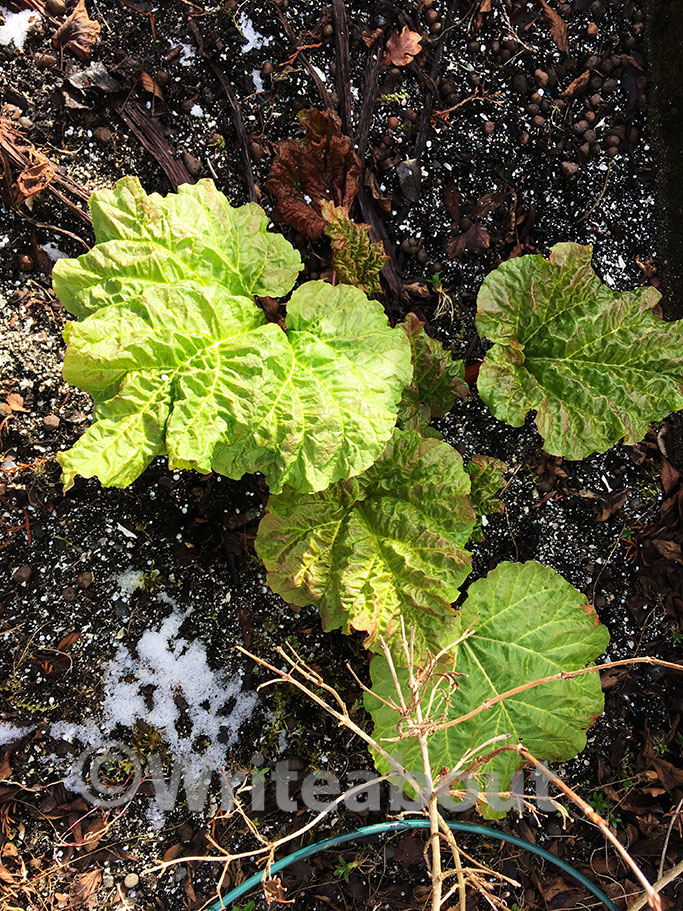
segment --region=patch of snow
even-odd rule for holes
[[[0,721],[0,748],[19,740],[35,728],[30,726],[16,726],[10,722]]]
[[[181,43],[182,52],[179,61],[181,65],[186,66],[190,65],[195,56],[195,52],[194,48],[190,45],[185,43]]]
[[[254,49],[258,49],[270,45],[274,39],[272,36],[264,36],[255,29],[251,20],[247,17],[245,13],[241,12],[239,19],[239,30],[244,38],[247,40],[247,44],[242,47],[242,53],[244,54]]]
[[[252,69],[252,78],[256,92],[262,92],[264,89],[263,83],[260,71],[258,68]]]
[[[131,566],[115,578],[116,583],[122,596],[128,600],[134,591],[144,586],[144,573]]]
[[[200,117],[204,116],[203,110],[198,104],[194,104],[190,111],[191,116]]]
[[[59,249],[56,245],[48,242],[43,244],[42,248],[48,255],[52,262],[56,262],[58,260],[62,258],[68,258],[69,254],[65,253]]]
[[[5,46],[12,44],[19,50],[23,50],[24,44],[30,29],[40,19],[40,15],[36,11],[30,10],[22,10],[18,12],[11,12],[3,7],[0,7],[0,13],[5,18],[5,22],[0,28],[0,45]]]

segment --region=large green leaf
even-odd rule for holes
[[[399,410],[399,426],[416,430],[424,435],[432,418],[443,416],[451,409],[456,398],[466,398],[470,391],[464,379],[464,366],[462,361],[453,359],[449,351],[438,341],[427,335],[422,321],[413,313],[409,313],[400,327],[409,339],[414,367],[413,379],[404,391]]]
[[[587,667],[605,648],[610,638],[581,593],[552,570],[533,561],[522,564],[504,563],[471,585],[459,619],[463,631],[472,626],[475,632],[456,648],[451,669],[466,676],[457,679],[458,689],[450,695],[450,703],[439,696],[430,715],[435,719],[444,711],[448,719],[458,718],[500,694],[524,684],[562,672]],[[462,723],[430,735],[428,752],[435,777],[443,768],[454,769],[467,750],[475,750],[497,735],[510,734],[512,743],[523,743],[535,756],[548,761],[570,759],[585,747],[585,731],[603,710],[603,698],[598,673],[548,683],[511,696]],[[512,775],[524,762],[512,751],[497,754],[483,766],[477,778],[483,783],[486,774],[496,773],[489,787],[496,792],[509,790]],[[398,714],[368,693],[364,701],[373,718],[375,739],[396,737]],[[372,688],[384,699],[396,699],[396,691],[385,658],[378,656],[371,661]],[[417,739],[407,738],[387,746],[410,772],[420,772],[423,767]],[[381,773],[389,772],[388,763],[376,753],[374,762]],[[497,743],[480,751],[482,756],[501,745]],[[398,674],[407,695],[405,671]]]
[[[106,486],[124,486],[132,482],[156,455],[169,454],[169,466],[219,472],[235,479],[250,471],[262,471],[274,492],[286,485],[312,492],[363,471],[380,455],[393,430],[402,389],[411,377],[410,348],[402,332],[389,328],[383,308],[353,287],[311,281],[295,291],[288,305],[287,331],[268,321],[250,296],[282,294],[289,290],[300,267],[299,257],[283,238],[267,233],[266,215],[254,204],[233,210],[209,180],[181,188],[177,196],[147,196],[135,179],[93,196],[92,209],[98,239],[106,239],[78,260],[61,260],[55,267],[55,288],[67,308],[84,318],[68,326],[64,376],[94,396],[96,420],[70,451],[59,454],[67,489],[76,474],[99,477]]]
[[[592,453],[605,451],[624,437],[628,444],[643,439],[649,424],[683,407],[683,321],[666,323],[652,312],[661,295],[650,287],[625,292],[613,291],[602,283],[591,267],[591,247],[566,242],[553,247],[549,261],[538,255],[521,257],[505,262],[485,278],[479,293],[476,323],[479,333],[495,343],[483,362],[478,381],[479,392],[496,417],[514,426],[521,426],[529,409],[537,409],[537,425],[549,453],[578,460]]]
[[[349,627],[367,632],[367,647],[377,648],[378,635],[393,641],[400,632],[400,617],[404,619],[408,636],[415,627],[417,651],[437,651],[457,637],[458,619],[450,606],[470,569],[470,555],[464,549],[476,519],[467,499],[469,480],[458,453],[440,440],[424,439],[412,430],[396,430],[381,459],[362,475],[317,494],[305,496],[288,491],[270,499],[256,539],[256,548],[268,571],[268,581],[272,589],[293,604],[318,603],[325,628]]]
[[[504,485],[504,474],[507,469],[507,464],[492,456],[486,456],[473,455],[465,466],[470,477],[471,489],[469,498],[478,520],[472,536],[472,541],[481,541],[485,536],[483,530],[484,523],[482,519],[487,515],[504,512],[505,507],[498,495]]]

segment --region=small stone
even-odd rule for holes
[[[46,0],[45,6],[47,11],[54,16],[61,16],[65,14],[66,10],[66,3],[62,0]]]
[[[596,142],[597,138],[596,131],[589,129],[584,132],[583,137],[586,142],[592,143]]]
[[[435,35],[440,33],[442,29],[442,23],[437,21],[431,24],[429,29],[430,33]]]
[[[602,102],[602,98],[601,95],[596,93],[591,96],[589,100],[590,105],[594,108],[599,107]]]
[[[589,126],[586,120],[579,120],[574,124],[573,128],[575,133],[579,135],[583,134],[589,127]]]
[[[539,86],[544,87],[548,84],[549,77],[547,72],[539,68],[535,70],[534,75],[536,81]]]
[[[76,599],[77,593],[75,588],[71,586],[65,588],[62,592],[62,596],[66,602],[72,602]]]
[[[196,157],[187,152],[183,152],[183,162],[191,176],[198,177],[203,171],[203,165]]]
[[[635,145],[638,141],[640,136],[638,128],[633,126],[629,129],[627,137],[628,142]]]
[[[495,130],[495,123],[491,121],[486,121],[483,125],[483,130],[486,135],[492,135]]]
[[[535,115],[532,120],[532,123],[534,126],[539,128],[545,126],[545,118],[540,115]]]
[[[603,18],[605,14],[606,10],[605,3],[604,5],[603,0],[594,0],[590,7],[591,14],[593,15],[594,19],[599,20]]]
[[[430,7],[425,13],[425,21],[430,25],[435,22],[439,20],[439,15],[437,11]],[[468,45],[468,50],[472,53],[476,53],[479,48],[478,42],[470,42]]]
[[[561,169],[563,173],[566,177],[571,178],[575,177],[579,169],[579,165],[577,163],[570,161],[565,161],[561,163]]]
[[[403,115],[406,121],[413,123],[417,123],[418,119],[418,114],[412,109],[408,108],[404,110]]]
[[[269,61],[265,61],[261,68],[261,74],[264,78],[272,75],[274,71],[274,65]]]
[[[32,567],[28,564],[24,564],[17,568],[14,572],[12,577],[16,581],[22,583],[28,581],[31,575],[32,571]]]
[[[328,39],[332,37],[334,33],[334,27],[330,24],[328,24],[323,27],[322,34],[324,38]]]
[[[586,31],[588,37],[593,38],[597,37],[599,33],[599,28],[596,23],[592,22],[588,24]]]
[[[589,143],[585,142],[580,146],[579,150],[584,157],[588,157],[590,153],[590,147]]]
[[[614,158],[619,152],[619,151],[618,147],[616,147],[612,146],[607,149],[607,154],[609,158]]]
[[[135,873],[130,873],[125,876],[124,882],[124,887],[127,889],[134,889],[138,885],[139,881],[139,876]]]
[[[604,81],[602,88],[602,92],[606,95],[610,94],[616,90],[618,86],[617,80],[613,78],[609,78]]]
[[[112,874],[106,873],[102,875],[102,886],[106,888],[111,888],[114,884],[114,878]]]
[[[529,132],[525,130],[520,135],[520,144],[524,145],[528,144],[530,140],[530,136]]]
[[[398,117],[394,116],[389,117],[387,122],[387,126],[389,130],[395,130],[399,128],[400,124]]]
[[[93,580],[93,574],[89,571],[84,571],[79,573],[77,577],[77,583],[78,587],[82,589],[86,589],[92,584]]]
[[[527,79],[525,75],[521,73],[516,73],[512,80],[512,88],[520,94],[524,95],[528,93],[528,83]]]
[[[103,146],[107,146],[112,143],[113,135],[112,130],[107,127],[99,126],[93,131],[93,135],[96,141]]]
[[[605,140],[607,147],[618,147],[620,143],[619,137],[615,135],[608,135]]]
[[[31,129],[33,125],[33,121],[29,117],[25,116],[20,116],[17,122],[20,127],[25,130]]]
[[[195,104],[194,99],[183,99],[180,103],[180,108],[183,113],[190,113]]]
[[[55,414],[51,414],[43,417],[43,424],[46,429],[51,430],[56,430],[59,426],[60,422],[60,418]]]

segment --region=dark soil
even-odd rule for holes
[[[538,3],[511,2],[349,3],[349,82],[343,82],[345,43],[335,41],[335,12],[309,0],[202,4],[178,0],[155,4],[93,0],[86,7],[103,28],[87,62],[52,47],[51,35],[65,16],[48,0],[55,19],[40,19],[21,50],[0,46],[3,114],[84,193],[42,191],[30,210],[11,196],[17,168],[3,155],[0,404],[21,395],[24,408],[0,414],[0,651],[1,677],[0,772],[0,893],[7,908],[198,909],[214,899],[221,865],[190,862],[171,867],[161,879],[146,870],[159,861],[217,853],[210,840],[235,853],[257,847],[240,816],[222,817],[217,775],[203,809],[193,812],[183,800],[164,817],[144,790],[122,809],[95,809],[67,788],[73,763],[98,727],[147,758],[168,748],[143,718],[135,727],[107,729],[107,673],[116,654],[135,653],[143,634],[182,614],[178,635],[205,648],[209,666],[242,686],[226,706],[218,747],[230,771],[269,768],[286,757],[294,771],[372,769],[367,750],[292,691],[267,688],[241,727],[232,713],[265,677],[233,648],[238,643],[279,664],[275,648],[288,642],[341,690],[361,724],[360,690],[344,663],[365,678],[367,658],[359,638],[322,633],[315,609],[293,609],[268,592],[252,543],[268,491],[257,477],[236,481],[169,471],[159,459],[126,491],[83,480],[63,496],[54,454],[72,445],[90,419],[91,400],[61,379],[65,312],[50,290],[51,255],[78,255],[93,242],[81,202],[92,190],[134,173],[148,191],[171,192],[179,182],[211,176],[235,206],[255,196],[270,213],[273,203],[263,186],[279,140],[297,135],[297,112],[327,103],[305,62],[320,76],[327,99],[339,109],[379,192],[392,200],[385,213],[366,190],[354,214],[385,233],[391,261],[383,300],[392,319],[412,310],[469,365],[484,355],[473,325],[476,292],[483,277],[502,260],[569,240],[594,244],[594,267],[616,289],[658,282],[655,225],[667,184],[660,180],[648,119],[649,68],[644,39],[645,13],[638,3],[579,0],[553,5],[568,27],[568,54],[558,50]],[[531,419],[517,431],[495,421],[474,393],[438,423],[446,439],[464,455],[492,454],[509,464],[504,513],[488,516],[484,540],[474,546],[473,580],[503,560],[536,559],[558,571],[591,599],[612,637],[607,659],[648,655],[676,661],[683,641],[682,470],[683,434],[679,415],[653,429],[644,443],[573,463],[546,457]],[[614,826],[648,876],[655,880],[663,851],[666,869],[681,858],[681,818],[667,831],[683,795],[682,702],[680,680],[666,671],[638,668],[604,675],[606,711],[590,731],[587,749],[560,771]],[[297,909],[426,908],[430,892],[420,836],[407,835],[328,852],[289,869],[281,880]],[[587,874],[622,908],[638,887],[596,830],[570,810],[570,820],[510,816],[499,824],[553,850]],[[518,850],[465,839],[466,850],[523,885],[497,892],[511,909],[590,907],[588,893]],[[377,68],[362,36],[379,27],[385,37],[406,25],[425,33],[424,52],[407,68]],[[277,810],[271,780],[257,826],[266,837],[280,837],[309,819]],[[329,267],[329,250],[283,225],[313,278]],[[330,815],[313,837],[386,818],[386,811]],[[79,75],[93,61],[110,75],[102,87],[79,88]],[[259,869],[248,857],[230,869],[224,888]],[[191,707],[179,701],[178,738],[194,730]],[[663,891],[664,909],[683,908],[683,891],[672,885]],[[664,315],[682,315],[667,291]],[[397,165],[414,160],[411,184]],[[473,892],[468,908],[491,907]],[[43,5],[37,1],[8,3],[14,10]],[[574,93],[569,87],[586,72],[585,84]]]

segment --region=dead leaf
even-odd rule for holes
[[[79,0],[74,10],[61,26],[55,32],[52,39],[53,46],[61,49],[70,51],[80,59],[86,60],[90,58],[92,47],[99,35],[101,28],[100,24],[89,17],[84,0]]]
[[[478,253],[490,248],[490,234],[480,223],[474,223],[467,230],[449,241],[446,248],[448,254],[450,258],[456,258],[466,253]]]
[[[62,638],[56,647],[56,650],[60,652],[68,652],[71,648],[78,640],[80,637],[80,632],[76,631],[72,631]]]
[[[97,890],[100,885],[102,877],[102,870],[99,868],[94,870],[78,874],[74,879],[70,892],[70,907],[75,909],[80,908],[92,909],[96,907],[97,901]]]
[[[140,74],[140,79],[143,89],[153,95],[160,100],[163,100],[163,94],[161,89],[154,79],[145,71]]]
[[[272,164],[265,185],[277,202],[272,216],[276,222],[288,224],[312,240],[321,239],[328,225],[320,211],[321,200],[328,200],[339,206],[350,206],[358,192],[358,179],[361,168],[360,160],[352,147],[350,139],[341,133],[341,121],[336,114],[315,109],[300,111],[299,119],[305,131],[303,141],[285,140],[279,143],[276,157]]]
[[[393,66],[401,67],[410,64],[415,56],[421,52],[421,36],[417,33],[412,31],[405,25],[401,32],[394,31],[387,41],[385,53],[382,60],[382,65],[386,67]]]
[[[5,403],[10,410],[10,411],[28,413],[30,410],[24,407],[24,399],[19,393],[11,393],[7,395]]]
[[[0,862],[0,881],[5,883],[9,885],[14,885],[15,881],[14,877],[6,867]]]
[[[595,514],[595,520],[599,523],[606,521],[623,507],[629,490],[622,490],[624,491],[613,492],[606,496],[600,496],[600,506],[596,505]]]
[[[373,198],[384,212],[390,213],[392,204],[392,196],[389,194],[384,194],[380,189],[375,176],[373,172],[368,168],[365,173],[364,178],[364,185],[370,192]]]
[[[183,848],[182,843],[176,843],[169,847],[165,852],[162,859],[162,863],[167,863],[173,860],[180,855]]]
[[[662,539],[652,539],[651,542],[658,552],[667,559],[675,562],[683,564],[683,553],[681,549],[681,546],[673,541]]]
[[[588,85],[590,77],[590,70],[585,70],[582,74],[571,82],[560,95],[561,98],[572,98],[585,90]]]
[[[5,752],[0,759],[0,782],[10,777],[12,773],[9,757],[8,753]]]
[[[453,181],[450,181],[444,185],[444,201],[447,210],[457,227],[460,220],[460,209],[461,195]]]
[[[15,189],[15,204],[23,203],[27,199],[45,189],[55,176],[55,170],[49,159],[34,146],[30,151],[29,162],[17,177]]]
[[[668,497],[672,495],[680,485],[680,480],[681,476],[677,469],[666,459],[662,458],[660,467],[661,481],[665,494]]]
[[[414,281],[412,282],[404,283],[403,288],[409,293],[422,298],[427,298],[431,296],[431,291],[429,287],[426,283],[418,281]]]
[[[547,24],[552,38],[559,50],[568,54],[568,30],[567,25],[563,18],[554,10],[549,5],[545,0],[540,0],[543,11],[543,17]]]
[[[480,219],[485,217],[492,212],[497,210],[503,203],[507,195],[505,192],[493,192],[485,194],[480,198],[476,204],[472,214],[473,218]]]
[[[371,48],[382,33],[382,28],[377,28],[372,31],[363,33],[361,37],[363,41],[367,48]]]
[[[286,893],[281,881],[278,877],[273,877],[265,882],[263,885],[263,890],[265,893],[267,903],[276,902],[286,904],[294,904],[294,899],[288,900],[286,898]]]

